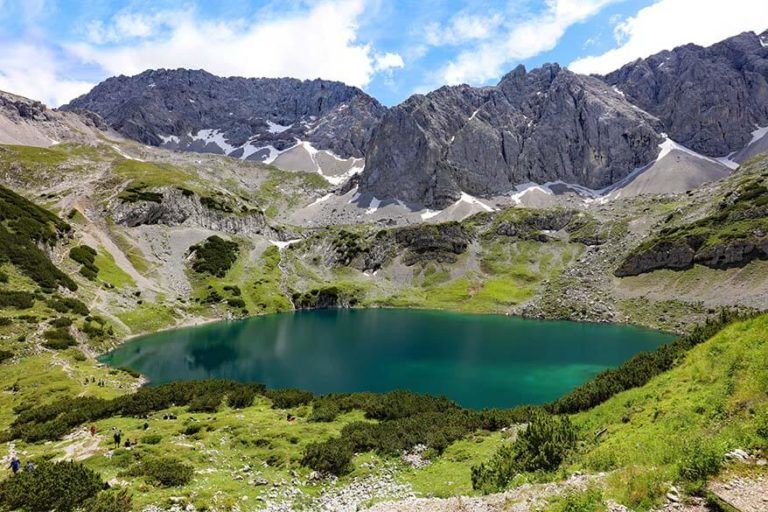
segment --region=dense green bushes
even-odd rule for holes
[[[545,406],[548,411],[555,414],[573,413],[589,409],[605,401],[619,392],[644,385],[652,378],[674,367],[691,348],[709,339],[727,325],[735,321],[744,319],[745,316],[733,311],[723,310],[718,317],[694,328],[691,333],[653,351],[638,354],[617,368],[603,371],[594,378],[552,403]]]
[[[21,291],[0,290],[0,308],[5,308],[28,309],[34,306],[35,298],[34,294]]]
[[[520,432],[513,443],[501,447],[489,462],[472,467],[472,478],[473,488],[485,492],[502,491],[518,473],[556,470],[572,450],[576,448],[577,438],[576,431],[567,417],[555,417],[540,413],[534,415],[527,428]]]
[[[190,482],[194,473],[194,469],[190,466],[170,457],[162,457],[158,458],[145,458],[130,468],[127,474],[131,476],[144,476],[146,480],[154,485],[164,487],[173,487],[186,485]]]
[[[80,507],[85,501],[97,495],[105,487],[99,475],[79,463],[67,462],[54,463],[44,462],[38,465],[34,472],[22,472],[0,482],[0,508],[7,510],[23,510],[29,512],[47,512],[53,510],[60,512],[68,512]]]
[[[89,512],[131,512],[133,509],[132,499],[126,490],[119,490],[113,491],[110,490],[101,492],[94,497],[86,501],[82,510]]]
[[[272,402],[273,408],[280,409],[288,409],[307,404],[312,401],[314,397],[312,393],[303,390],[288,388],[290,389],[271,389],[266,391],[265,394]]]
[[[95,264],[95,259],[98,251],[87,245],[81,245],[71,249],[68,256],[73,260],[81,264],[80,274],[90,280],[96,280],[98,272],[98,268]]]
[[[263,389],[260,385],[218,380],[177,382],[151,387],[143,387],[133,394],[125,395],[108,400],[91,397],[79,397],[62,399],[46,405],[26,409],[20,412],[11,426],[7,436],[13,439],[22,439],[28,442],[57,439],[75,427],[84,423],[115,416],[141,416],[173,406],[189,406],[199,397],[212,395],[222,397],[230,393],[238,393],[242,387],[252,388],[258,391]]]
[[[7,188],[0,186],[0,261],[9,261],[44,289],[52,290],[61,285],[74,291],[78,287],[71,278],[55,267],[47,255],[36,244],[53,245],[60,237],[71,230],[70,226],[52,213],[38,206]]]
[[[527,407],[505,410],[470,411],[462,409],[443,397],[435,397],[402,391],[385,394],[364,393],[329,395],[315,400],[311,421],[329,421],[337,414],[355,409],[365,411],[367,418],[379,420],[378,422],[357,422],[349,424],[342,429],[340,437],[308,446],[302,460],[303,464],[319,471],[325,471],[340,475],[348,471],[351,466],[351,453],[374,451],[381,454],[394,455],[422,443],[439,454],[453,442],[477,430],[498,430],[517,422],[527,421],[533,409]]]
[[[217,277],[223,277],[237,259],[238,253],[238,243],[225,240],[215,235],[210,237],[203,242],[190,247],[190,251],[194,253],[195,257],[192,267],[197,273],[208,273]]]
[[[50,329],[43,332],[43,336],[46,341],[44,345],[49,348],[56,350],[62,350],[77,345],[77,342],[66,327],[59,327],[61,328]]]
[[[47,306],[60,313],[67,313],[71,312],[80,315],[85,316],[89,314],[89,309],[83,302],[75,298],[69,297],[54,296],[46,302]]]

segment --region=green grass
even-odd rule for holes
[[[151,188],[169,186],[188,187],[194,182],[195,176],[189,172],[177,166],[171,164],[150,162],[144,162],[136,160],[123,159],[117,162],[113,168],[113,172],[120,177],[131,180],[131,187],[142,188],[140,187]]]
[[[151,332],[171,327],[177,323],[177,317],[174,309],[166,305],[162,304],[162,298],[158,297],[158,303],[143,303],[130,310],[116,313],[116,316],[129,328],[133,334]]]
[[[135,285],[133,278],[119,267],[116,263],[112,255],[101,246],[95,258],[95,263],[99,270],[98,275],[99,279],[108,283],[116,288],[121,288]]]
[[[657,480],[668,482],[677,479],[677,467],[692,443],[699,442],[723,454],[734,448],[752,449],[765,447],[768,441],[757,434],[756,416],[768,412],[768,314],[727,327],[708,341],[692,349],[680,366],[655,378],[645,386],[621,393],[594,409],[574,416],[574,420],[589,441],[589,445],[578,458],[577,466],[593,471],[620,469],[612,492],[628,506],[636,506],[645,499],[641,508],[647,508],[653,501],[653,496],[643,498],[643,491],[629,489],[637,495],[630,497],[627,489],[621,490],[627,480],[645,481],[642,486],[658,494],[659,485],[653,484]]]

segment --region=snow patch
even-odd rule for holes
[[[164,136],[166,135],[158,135],[158,136],[165,144],[172,143],[178,144],[180,141],[179,137],[174,135]]]
[[[293,125],[281,125],[268,120],[266,121],[268,128],[269,133],[276,134],[282,133],[290,129]]]
[[[617,86],[613,86],[613,90],[620,95],[620,96],[625,97],[625,93],[618,88]]]
[[[443,211],[441,210],[436,210],[426,209],[425,211],[420,214],[422,220],[427,220],[432,218],[438,215]]]
[[[197,132],[197,134],[190,134],[190,137],[194,140],[199,140],[204,142],[207,144],[212,143],[216,145],[227,155],[237,149],[239,149],[229,144],[225,139],[224,135],[220,130],[214,129],[205,129]]]
[[[329,193],[317,199],[312,203],[307,207],[311,207],[326,201],[332,197],[333,197],[334,193]]]
[[[752,132],[752,139],[748,145],[748,146],[753,144],[757,142],[768,134],[768,126],[764,127],[759,127],[758,125],[757,129]]]
[[[740,164],[732,160],[733,155],[737,152],[733,152],[725,156],[716,158],[717,161],[729,168],[733,170],[737,169]]]
[[[144,160],[130,156],[123,151],[117,146],[115,145],[111,145],[111,146],[118,154],[124,158],[131,160],[140,161],[144,161]]]
[[[541,185],[531,182],[525,184],[519,185],[515,187],[515,191],[510,196],[514,203],[518,205],[522,203],[522,197],[526,194],[535,190],[537,190],[548,195],[553,195],[552,190],[546,185]]]
[[[299,242],[303,240],[301,239],[293,239],[291,240],[285,241],[269,240],[269,241],[272,245],[276,246],[281,250],[291,245]]]
[[[366,215],[370,215],[376,212],[380,206],[381,202],[380,200],[374,197],[371,201],[370,206],[366,209],[365,213]]]
[[[460,199],[456,202],[464,202],[469,204],[473,204],[479,206],[484,210],[488,212],[494,211],[494,208],[482,202],[481,200],[462,191]]]

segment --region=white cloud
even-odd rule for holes
[[[204,19],[192,9],[185,11],[121,12],[107,20],[93,22],[84,26],[80,40],[62,43],[47,41],[34,33],[3,46],[0,55],[0,89],[43,101],[52,106],[58,106],[89,90],[95,84],[74,78],[87,71],[88,76],[132,75],[151,68],[180,68],[203,69],[221,76],[321,78],[336,80],[360,87],[366,86],[377,73],[391,74],[393,70],[404,67],[404,61],[398,53],[379,53],[371,45],[359,40],[358,20],[364,12],[366,0],[324,0],[310,3],[297,3],[292,7],[276,11],[261,9],[253,17],[232,21]],[[41,5],[45,0],[33,0],[30,5]]]
[[[427,44],[432,46],[457,45],[472,41],[482,40],[491,37],[498,28],[504,18],[498,13],[493,13],[482,15],[474,15],[460,12],[455,15],[445,24],[434,22],[427,24],[424,28],[424,38]]]
[[[201,68],[218,75],[229,76],[270,77],[289,76],[303,79],[322,78],[339,80],[349,84],[362,87],[368,84],[375,73],[403,66],[402,58],[395,54],[377,55],[371,46],[358,41],[358,18],[364,11],[364,0],[328,0],[314,4],[309,11],[294,11],[282,16],[246,23],[201,20],[191,14],[177,14],[172,17],[146,17],[124,14],[124,19],[115,21],[95,34],[96,38],[140,38],[120,44],[107,46],[91,43],[68,44],[67,49],[84,62],[96,64],[109,74],[135,74],[149,68]],[[139,24],[131,24],[129,20],[138,20]],[[154,30],[162,32],[157,37]]]
[[[0,55],[0,90],[18,94],[41,101],[50,106],[58,106],[90,90],[94,84],[90,82],[68,78],[65,72],[61,67],[61,59],[39,44],[22,42],[5,45]]]
[[[608,73],[635,59],[647,57],[662,50],[689,43],[707,46],[743,31],[752,31],[761,32],[768,27],[768,0],[742,0],[716,1],[688,0],[661,0],[639,11],[632,17],[617,25],[615,33],[619,46],[601,55],[585,57],[572,62],[569,67],[573,71],[581,73]]]
[[[508,24],[506,30],[502,30],[492,37],[486,39],[471,49],[462,52],[439,72],[439,79],[447,84],[472,83],[483,83],[499,76],[511,62],[529,58],[554,48],[567,29],[574,24],[584,21],[597,13],[605,6],[617,0],[546,0],[544,11],[526,20]]]
[[[375,56],[374,69],[375,72],[390,71],[397,68],[403,68],[405,64],[402,57],[396,53],[389,52],[384,54]]]

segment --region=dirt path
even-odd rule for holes
[[[82,427],[64,437],[62,442],[55,447],[64,450],[64,454],[56,459],[58,461],[80,461],[96,455],[100,451],[99,446],[104,437],[99,434],[92,437],[87,427]]]

